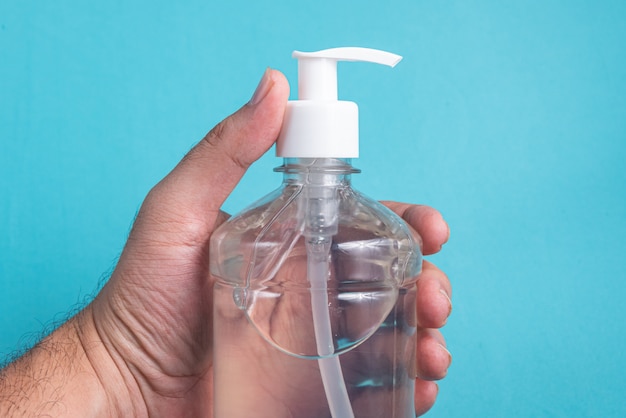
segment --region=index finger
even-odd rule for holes
[[[382,203],[401,217],[413,228],[415,229],[422,239],[423,243],[423,252],[425,256],[439,252],[444,244],[449,240],[449,228],[440,212],[429,206],[387,201],[383,201]]]

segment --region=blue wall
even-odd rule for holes
[[[283,70],[294,84],[297,64],[290,57],[291,51],[350,45],[375,47],[403,54],[406,59],[394,70],[366,64],[343,64],[340,68],[340,96],[361,104],[362,158],[354,162],[364,171],[354,179],[356,187],[374,197],[427,203],[441,209],[451,226],[452,238],[442,254],[432,258],[448,272],[454,285],[454,314],[444,332],[455,359],[430,417],[614,417],[626,415],[625,389],[626,275],[626,2],[603,0],[490,1],[486,0],[312,1],[151,2],[147,1],[5,0],[0,3],[0,335],[0,357],[23,345],[90,295],[115,262],[143,196],[209,128],[248,99],[267,65]],[[280,177],[270,171],[280,161],[268,154],[255,166],[225,206],[233,212],[278,185]]]

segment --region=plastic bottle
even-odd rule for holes
[[[210,245],[211,273],[216,281],[214,289],[214,394],[215,418],[283,417],[310,418],[414,418],[415,318],[415,283],[422,261],[417,235],[399,217],[379,203],[364,196],[351,187],[351,175],[360,172],[351,166],[351,158],[358,157],[358,109],[355,103],[337,100],[336,61],[367,61],[394,66],[402,57],[386,52],[362,48],[337,48],[311,53],[293,52],[299,60],[299,101],[289,101],[276,153],[285,160],[276,170],[283,173],[284,179],[280,188],[230,219],[214,232]]]

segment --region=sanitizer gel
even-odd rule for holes
[[[312,53],[293,52],[299,63],[299,101],[289,101],[277,147],[277,155],[284,158],[284,164],[275,170],[283,173],[283,182],[280,188],[230,219],[214,232],[210,245],[211,273],[216,280],[214,291],[214,391],[215,418],[411,418],[415,417],[414,398],[416,311],[416,277],[421,271],[422,258],[416,234],[399,217],[379,203],[351,188],[351,175],[358,172],[351,164],[351,158],[358,158],[358,109],[355,103],[337,100],[336,61],[365,61],[394,66],[402,57],[386,52],[362,48],[336,48]]]

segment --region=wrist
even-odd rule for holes
[[[79,416],[102,417],[114,416],[111,412],[111,403],[100,378],[95,372],[90,360],[81,342],[78,324],[83,311],[41,341],[23,356],[0,371],[0,416]]]
[[[102,417],[125,417],[129,416],[138,417],[147,416],[143,400],[138,404],[134,401],[144,399],[126,363],[120,355],[112,348],[112,344],[97,326],[93,314],[93,305],[90,305],[75,318],[74,328],[80,345],[93,376],[97,378],[100,387],[106,398],[106,414]]]

